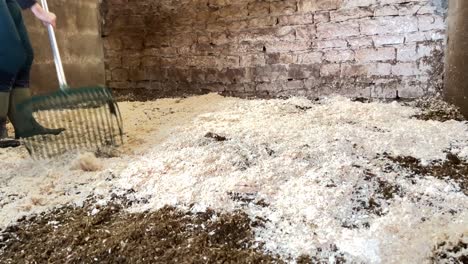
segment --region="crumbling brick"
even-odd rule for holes
[[[437,12],[430,2],[418,0],[272,0],[265,1],[239,0],[153,1],[142,0],[106,3],[109,10],[103,15],[103,29],[107,83],[112,88],[125,90],[141,88],[156,89],[166,96],[194,93],[204,90],[237,96],[253,96],[268,97],[294,95],[316,96],[332,94],[336,92],[349,96],[357,95],[388,98],[395,97],[398,89],[400,97],[413,97],[427,94],[434,90],[428,76],[433,73],[431,60],[438,60],[445,47],[446,25],[444,15]]]
[[[358,62],[362,62],[367,63],[365,62],[382,61],[388,61],[395,60],[396,58],[396,52],[395,48],[388,47],[390,48],[367,49],[361,49],[357,51],[356,52],[356,59]]]

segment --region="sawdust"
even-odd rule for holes
[[[124,189],[134,189],[136,197],[147,199],[147,203],[133,206],[134,211],[155,210],[167,204],[181,207],[196,202],[199,207],[230,211],[240,207],[252,218],[260,217],[266,220],[264,227],[255,228],[257,239],[265,243],[265,248],[270,252],[278,253],[285,259],[291,260],[303,254],[308,254],[321,245],[335,245],[348,261],[378,263],[382,261],[407,263],[411,260],[422,261],[428,258],[435,241],[430,237],[453,237],[465,232],[466,228],[460,228],[456,223],[466,223],[466,198],[457,185],[445,180],[429,179],[421,175],[413,175],[400,168],[394,171],[384,169],[390,161],[376,158],[376,154],[388,152],[394,155],[412,156],[424,162],[446,159],[446,150],[458,148],[462,151],[468,142],[466,123],[453,121],[439,122],[412,119],[420,110],[393,102],[388,104],[376,102],[364,104],[336,97],[317,101],[295,98],[287,100],[265,100],[242,101],[218,111],[201,115],[190,123],[176,128],[175,133],[164,142],[131,161],[131,166],[121,173],[120,186]],[[407,250],[406,244],[414,245],[418,250]],[[323,255],[330,255],[331,246],[327,250]],[[420,218],[428,218],[424,223],[420,223]],[[457,213],[446,215],[451,209]],[[426,189],[432,193],[426,198]],[[221,137],[227,140],[214,140]]]
[[[138,102],[121,102],[119,104],[124,120],[126,139],[125,145],[123,147],[123,153],[128,154],[136,154],[141,153],[158,144],[171,135],[172,128],[190,123],[199,115],[214,111],[221,110],[239,100],[235,98],[226,98],[216,94],[210,94],[208,95],[185,98],[161,99],[156,101]]]
[[[261,224],[251,228],[256,240],[267,251],[291,263],[301,255],[303,260],[344,259],[348,262],[383,263],[411,263],[428,261],[434,254],[435,247],[443,242],[455,244],[468,234],[467,196],[461,191],[460,184],[446,177],[436,178],[409,170],[390,161],[383,154],[414,158],[423,166],[447,159],[447,153],[453,153],[463,162],[468,161],[468,127],[466,123],[452,120],[443,122],[419,120],[412,118],[422,110],[396,102],[388,103],[371,102],[364,104],[339,97],[313,101],[302,98],[294,98],[287,100],[244,100],[209,95],[178,100],[172,99],[143,103],[121,103],[126,126],[126,146],[119,155],[99,154],[102,165],[102,171],[86,172],[70,169],[76,154],[49,161],[30,161],[23,150],[0,150],[0,227],[12,226],[16,219],[70,203],[81,205],[90,196],[99,198],[97,203],[102,204],[115,196],[128,195],[129,211],[137,213],[154,212],[169,205],[185,212],[202,213],[212,210],[221,213],[244,212],[253,223],[261,218]],[[440,246],[438,253],[444,254],[446,249]]]
[[[80,170],[87,172],[94,172],[102,170],[102,164],[100,160],[98,159],[94,153],[91,153],[87,152],[89,153],[84,153],[79,155],[73,162],[71,168],[71,169]]]
[[[163,99],[152,102],[123,102],[119,103],[124,121],[124,125],[126,141],[124,146],[118,150],[101,148],[95,154],[99,158],[100,168],[96,171],[96,162],[92,162],[91,171],[87,167],[89,159],[85,158],[84,171],[79,163],[84,160],[79,158],[77,153],[72,153],[50,160],[31,160],[25,148],[7,149],[0,149],[0,203],[0,229],[14,222],[22,216],[39,212],[61,205],[69,203],[81,204],[90,195],[95,194],[106,193],[111,189],[117,173],[127,166],[131,156],[144,153],[150,148],[164,141],[171,133],[173,128],[191,122],[197,115],[222,109],[237,99],[224,98],[215,94],[195,97],[175,99]],[[37,206],[31,201],[31,197],[41,197],[42,203]],[[9,123],[8,128],[11,136],[13,129]]]

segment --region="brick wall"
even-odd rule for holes
[[[142,94],[153,97],[178,95],[211,91],[242,97],[257,96],[261,97],[299,95],[312,97],[334,93],[350,96],[392,98],[397,95],[401,97],[416,97],[435,93],[442,88],[443,60],[446,30],[444,0],[175,0],[105,0],[102,6],[107,85],[121,93]]]
[[[99,30],[99,0],[49,0],[49,9],[57,14],[57,39],[64,65],[66,76],[70,85],[74,87],[105,84],[105,70],[103,60],[104,56],[103,54],[102,41]],[[28,11],[24,11],[24,15],[30,36],[35,52],[35,63],[32,69],[32,80],[31,85],[35,93],[42,93],[57,90],[59,86],[46,28]]]

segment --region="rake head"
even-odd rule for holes
[[[18,111],[23,112],[31,112],[38,123],[47,128],[63,128],[66,130],[58,135],[38,135],[22,138],[23,143],[33,158],[48,158],[60,155],[71,150],[83,150],[96,151],[102,148],[115,147],[123,144],[123,131],[122,118],[117,104],[114,100],[111,93],[107,88],[101,87],[86,87],[80,88],[69,89],[65,92],[59,91],[51,94],[33,97],[32,99],[18,106]]]

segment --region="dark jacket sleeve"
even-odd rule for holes
[[[33,6],[36,2],[36,0],[17,0],[18,4],[20,5],[22,9],[27,9]]]

